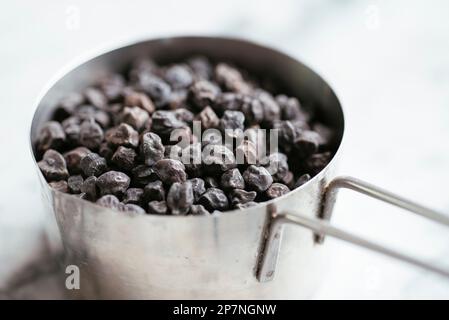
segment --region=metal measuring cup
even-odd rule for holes
[[[320,76],[298,61],[278,51],[243,40],[209,37],[175,37],[139,42],[106,52],[87,60],[66,72],[52,83],[39,100],[31,128],[31,146],[41,126],[50,118],[58,100],[70,92],[83,90],[107,73],[124,71],[131,61],[140,57],[149,57],[162,62],[174,61],[199,53],[213,58],[233,61],[253,72],[266,74],[283,83],[290,94],[312,103],[323,116],[323,121],[336,131],[335,155],[327,167],[305,184],[281,197],[243,210],[235,210],[218,215],[204,216],[162,216],[154,215],[138,216],[126,215],[51,189],[38,169],[38,173],[46,203],[56,219],[66,258],[65,263],[78,266],[81,272],[81,286],[75,296],[86,298],[163,298],[210,299],[218,298],[249,299],[307,298],[315,291],[326,267],[326,251],[323,242],[325,235],[337,238],[449,277],[449,271],[367,240],[329,224],[338,189],[347,188],[402,208],[449,227],[449,217],[352,177],[336,177],[335,172],[340,157],[344,128],[344,118],[341,106],[334,92]],[[283,231],[287,223],[303,227]]]

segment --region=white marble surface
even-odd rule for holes
[[[293,1],[222,1],[213,4],[209,1],[73,1],[10,1],[1,3],[0,18],[0,146],[0,298],[37,298],[61,296],[59,277],[52,275],[53,265],[44,244],[42,230],[44,212],[39,195],[39,188],[28,146],[28,129],[36,96],[51,76],[69,61],[100,46],[131,38],[172,34],[218,34],[245,37],[277,47],[301,59],[319,72],[331,83],[344,105],[347,121],[345,152],[340,172],[363,178],[434,208],[449,213],[449,76],[449,3],[443,0],[427,3],[423,1],[333,1],[327,0]],[[394,298],[449,298],[449,281],[337,241],[329,240],[327,244],[332,251],[333,258],[323,283],[313,298]],[[341,192],[334,221],[338,225],[379,240],[401,249],[449,266],[449,234],[447,230],[401,211],[348,192]],[[25,283],[13,283],[14,275],[25,275]],[[37,259],[42,262],[30,269],[27,265]],[[12,283],[17,290],[6,290]],[[47,274],[36,279],[37,274]]]

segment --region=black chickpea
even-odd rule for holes
[[[53,118],[43,125],[35,146],[39,168],[52,188],[127,214],[188,215],[205,215],[235,209],[244,209],[255,205],[259,202],[277,198],[306,183],[322,170],[332,158],[333,130],[325,125],[317,115],[305,108],[301,99],[263,88],[257,76],[226,62],[211,63],[206,57],[196,56],[181,62],[160,66],[149,60],[133,63],[127,74],[110,74],[82,92],[71,93],[62,99],[56,107]],[[258,136],[258,129],[277,130],[279,147],[272,152],[267,136]],[[194,129],[197,124],[208,133],[197,137]]]

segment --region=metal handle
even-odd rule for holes
[[[352,190],[379,200],[404,209],[423,217],[449,227],[449,216],[440,213],[397,195],[371,184],[355,178],[346,176],[341,176],[331,181],[327,187],[324,198],[324,204],[321,218],[327,221],[330,220],[336,200],[338,190],[344,188]],[[317,238],[317,243],[322,243],[324,240],[324,235],[320,234]]]
[[[311,218],[305,216],[287,212],[280,214],[274,214],[270,224],[268,237],[261,263],[258,272],[258,279],[262,282],[266,282],[273,279],[277,261],[281,238],[282,229],[285,224],[292,224],[301,226],[314,231],[317,235],[316,239],[318,243],[322,243],[325,235],[333,237],[365,248],[414,265],[447,277],[449,278],[449,270],[443,268],[399,252],[340,229],[332,226],[328,221],[330,220],[335,203],[337,193],[340,188],[347,188],[402,208],[412,212],[428,219],[449,227],[449,217],[382,189],[360,180],[350,177],[341,177],[334,179],[328,186],[324,198],[322,217],[325,221]]]

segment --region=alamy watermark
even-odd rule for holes
[[[168,157],[177,160],[187,165],[197,165],[202,164],[207,165],[216,164],[231,165],[229,164],[264,165],[271,174],[276,173],[278,161],[275,156],[278,154],[279,138],[279,129],[270,129],[250,128],[245,130],[239,129],[225,129],[221,131],[217,129],[212,128],[202,131],[201,125],[201,121],[193,121],[192,130],[191,134],[186,134],[186,128],[174,129],[170,135],[170,143],[176,142],[170,150]]]
[[[380,14],[380,10],[379,6],[375,4],[370,4],[365,10],[365,19],[364,24],[365,22],[365,27],[369,30],[376,30],[380,28],[381,21]]]
[[[65,11],[66,17],[65,21],[65,25],[68,30],[73,31],[79,30],[81,25],[81,21],[80,8],[74,5],[70,5],[66,7]]]
[[[78,266],[74,265],[68,265],[65,270],[66,275],[65,284],[66,289],[71,290],[79,290],[80,288],[80,271]]]

